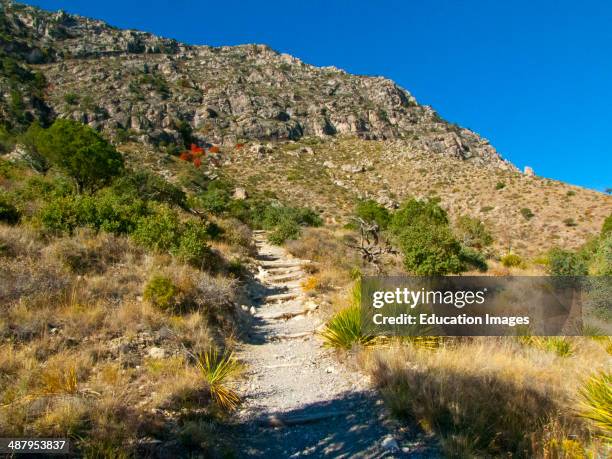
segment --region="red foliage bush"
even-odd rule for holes
[[[197,168],[199,168],[201,166],[202,162],[200,158],[195,158],[193,161],[193,165]]]
[[[220,150],[218,146],[214,146],[214,145],[210,147],[209,150],[210,153],[218,153]]]
[[[195,154],[202,154],[204,151],[204,149],[200,147],[199,147],[195,144],[192,143],[190,147],[190,151]]]
[[[184,161],[191,161],[192,157],[191,152],[187,151],[183,151],[185,152],[181,152],[179,158]]]
[[[240,149],[244,147],[244,144],[242,143],[237,143],[235,146],[236,149]]]

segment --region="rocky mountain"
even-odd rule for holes
[[[193,140],[204,143],[229,145],[250,140],[293,140],[311,136],[330,138],[340,135],[350,135],[369,140],[402,140],[410,149],[457,158],[496,168],[513,169],[486,140],[471,131],[445,121],[429,106],[420,105],[410,93],[386,78],[352,75],[334,67],[315,67],[287,54],[281,54],[263,45],[220,46],[191,46],[143,32],[117,29],[103,22],[61,12],[51,13],[36,8],[4,0],[0,4],[0,45],[5,71],[0,80],[0,120],[12,125],[38,118],[47,123],[55,117],[68,117],[79,120],[106,132],[118,141],[134,139],[147,144],[167,146],[180,145]]]

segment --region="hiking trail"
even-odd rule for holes
[[[257,249],[258,279],[250,289],[254,307],[253,320],[248,335],[237,351],[237,358],[246,365],[245,377],[238,389],[244,401],[238,413],[238,444],[234,445],[240,452],[240,457],[293,458],[302,457],[331,457],[384,458],[399,457],[425,458],[419,441],[401,441],[402,449],[398,441],[407,435],[393,426],[385,414],[382,401],[363,374],[340,363],[331,349],[324,348],[318,333],[324,324],[317,311],[317,304],[303,292],[301,284],[308,277],[305,268],[309,261],[293,258],[284,248],[270,244],[264,231],[255,231],[254,236]]]

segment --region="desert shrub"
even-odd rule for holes
[[[459,218],[456,223],[457,235],[460,241],[466,246],[475,248],[480,250],[492,244],[493,238],[482,221],[476,218],[465,215]]]
[[[500,190],[504,188],[506,186],[504,182],[499,181],[499,182],[496,183],[495,188],[496,190]]]
[[[147,171],[137,171],[124,174],[113,182],[111,188],[115,194],[130,196],[143,200],[151,200],[165,203],[181,207],[185,207],[186,199],[185,193],[179,188],[165,180],[161,177]]]
[[[38,212],[35,217],[35,220],[43,229],[52,234],[58,235],[63,234],[72,234],[75,229],[80,226],[91,226],[96,220],[96,212],[94,198],[88,195],[70,195],[55,198],[47,202]]]
[[[263,229],[271,230],[280,225],[287,222],[291,222],[298,226],[312,226],[314,227],[321,226],[322,221],[318,214],[312,210],[307,208],[291,207],[274,204],[268,204],[264,209],[259,221],[255,220]]]
[[[481,212],[485,213],[490,211],[494,209],[494,207],[492,206],[488,205],[480,208],[480,212]]]
[[[96,234],[89,230],[79,230],[75,236],[66,238],[60,238],[55,240],[42,251],[50,264],[58,261],[75,274],[102,273],[110,266],[120,261],[129,248],[125,240],[106,233]]]
[[[601,234],[603,236],[608,235],[606,234],[612,233],[612,214],[605,219],[602,225]]]
[[[566,196],[571,197],[571,196],[575,196],[576,194],[576,192],[572,190],[570,190],[566,192]]]
[[[488,266],[484,255],[476,250],[469,247],[462,247],[461,251],[459,256],[464,266],[463,269],[470,268],[483,272],[487,270]]]
[[[210,187],[208,190],[198,195],[197,200],[198,204],[207,212],[217,215],[219,215],[228,210],[231,199],[231,194],[229,190],[221,187]]]
[[[404,266],[408,272],[418,275],[441,275],[449,273],[457,273],[462,271],[463,265],[460,257],[461,246],[452,234],[448,227],[442,226],[423,227],[419,225],[411,225],[404,230],[398,238],[399,245],[404,257]]]
[[[155,306],[164,309],[169,309],[175,305],[176,298],[179,291],[170,278],[160,275],[154,275],[145,285],[143,296],[146,301],[148,301]]]
[[[548,271],[551,275],[558,276],[579,276],[588,274],[587,264],[583,258],[577,253],[557,248],[549,250],[548,257]]]
[[[513,267],[520,267],[524,262],[522,258],[517,254],[509,252],[503,256],[502,256],[500,260],[503,266],[508,268]]]
[[[88,222],[90,227],[117,234],[128,234],[132,232],[136,226],[138,219],[148,214],[148,208],[146,204],[143,200],[133,197],[114,193],[112,189],[103,189],[94,195],[92,200],[95,210],[95,214],[92,221]]]
[[[141,217],[138,221],[132,236],[136,242],[147,248],[160,251],[167,251],[177,246],[180,236],[181,229],[177,214],[171,209],[165,205],[160,204],[156,208],[152,215]]]
[[[61,196],[49,199],[38,211],[34,219],[43,229],[53,234],[72,234],[77,227],[88,227],[118,234],[129,233],[133,231],[139,218],[148,213],[147,207],[143,201],[113,194],[110,190],[105,189],[94,195],[73,195]]]
[[[596,248],[590,259],[589,272],[590,274],[598,276],[612,276],[612,232],[604,233],[602,231],[602,236],[598,239],[598,243]]]
[[[486,269],[485,259],[474,251],[462,246],[452,232],[446,211],[440,207],[438,198],[421,201],[410,199],[393,215],[390,226],[396,245],[400,248],[404,258],[404,266],[408,272],[418,275],[442,275],[452,273],[459,273],[474,267],[481,270]]]
[[[355,215],[369,222],[374,222],[378,224],[379,228],[383,230],[386,229],[390,221],[391,217],[388,210],[383,206],[373,200],[365,200],[358,203],[355,209]]]
[[[396,234],[400,234],[405,227],[414,225],[427,226],[433,226],[448,225],[449,221],[446,211],[439,206],[439,199],[433,197],[432,199],[422,200],[410,199],[404,202],[400,208],[393,215],[390,226],[391,231]]]
[[[277,224],[273,231],[268,234],[268,239],[272,244],[279,245],[283,243],[288,240],[297,239],[300,234],[300,228],[298,224],[294,220],[286,219],[288,220],[283,220]]]
[[[0,193],[0,222],[7,223],[13,225],[18,223],[21,217],[20,213],[16,207],[12,204],[6,196]]]
[[[252,231],[247,225],[234,218],[230,218],[230,219],[222,221],[220,231],[222,239],[233,246],[239,247],[245,250],[247,254],[255,255],[256,249],[253,243]]]
[[[78,191],[87,190],[93,191],[107,184],[123,170],[123,157],[101,135],[89,127],[74,121],[65,119],[57,119],[49,129],[39,131],[35,139],[36,149],[53,165],[65,172],[75,181]]]
[[[195,221],[188,221],[181,229],[180,235],[178,240],[178,244],[172,249],[172,253],[180,260],[201,268],[211,253],[207,241],[209,238],[208,230],[206,225]]]
[[[363,335],[361,331],[361,307],[358,305],[352,305],[336,313],[327,324],[321,335],[326,346],[343,349],[350,349],[357,344],[366,345],[370,343],[373,338],[367,335]]]
[[[524,207],[525,208],[521,208],[520,211],[521,215],[527,220],[529,220],[535,216],[535,215],[531,210],[531,209]]]
[[[64,96],[64,101],[69,105],[75,105],[77,104],[79,99],[77,95],[74,93],[66,93]]]
[[[567,218],[563,220],[563,223],[566,225],[564,226],[573,227],[577,226],[577,224],[573,218]]]
[[[21,200],[31,202],[40,199],[47,200],[70,195],[73,191],[73,187],[69,181],[62,177],[42,177],[37,175],[28,178],[22,182],[15,192],[16,196]]]

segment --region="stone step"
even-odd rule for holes
[[[297,298],[300,294],[302,292],[296,291],[292,291],[294,292],[289,292],[278,294],[270,295],[265,297],[264,299],[264,303],[272,303],[289,300]]]
[[[266,270],[269,275],[281,275],[293,273],[298,272],[302,272],[302,267],[298,265],[299,266],[295,266],[283,268],[271,268]]]
[[[266,277],[265,280],[272,283],[277,283],[301,278],[305,276],[305,273],[301,270],[297,270],[288,273],[284,273],[276,275]]]
[[[290,290],[301,289],[301,280],[296,280],[298,281],[286,282],[288,281],[277,283],[272,283],[273,288],[284,288]]]
[[[309,263],[307,260],[302,260],[296,259],[298,260],[292,260],[270,261],[262,261],[259,263],[262,267],[267,268],[267,267],[272,268],[287,268],[299,266],[302,266]]]

